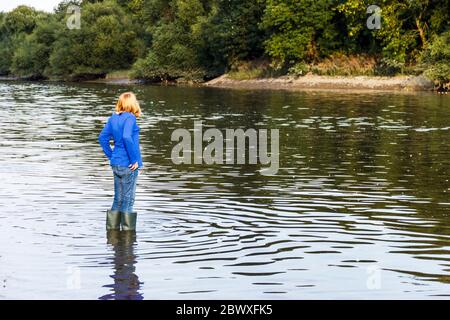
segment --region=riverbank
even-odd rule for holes
[[[213,87],[222,88],[249,89],[290,90],[305,90],[309,89],[318,90],[368,90],[391,91],[433,91],[435,87],[433,82],[421,76],[400,76],[386,77],[364,76],[330,76],[308,75],[301,77],[284,76],[275,78],[266,78],[242,80],[233,79],[226,74],[203,83],[196,83],[195,86]],[[92,83],[122,85],[129,85],[146,84],[145,81],[134,79],[124,76],[106,76],[108,77],[98,79],[79,81],[86,83]],[[19,81],[24,79],[12,77],[0,77],[0,80]],[[164,83],[175,85],[194,85],[193,83]],[[56,81],[54,80],[42,80],[45,81]]]
[[[211,87],[230,88],[253,89],[279,89],[296,90],[313,89],[336,90],[356,90],[411,91],[431,91],[435,88],[433,82],[421,76],[396,76],[392,77],[358,76],[330,76],[308,75],[301,77],[294,77],[286,76],[275,78],[269,78],[242,80],[235,80],[226,75],[223,75],[205,83],[204,86]]]
[[[209,81],[202,83],[177,82],[159,83],[166,85],[191,85],[209,87],[243,89],[293,90],[305,90],[309,89],[318,90],[368,90],[391,91],[433,91],[435,88],[434,83],[422,76],[395,76],[391,77],[359,76],[330,76],[308,75],[301,77],[284,76],[275,78],[266,78],[242,80],[233,79],[229,75],[225,74]],[[101,79],[83,81],[83,82],[94,83],[125,85],[146,84],[145,81],[123,77],[112,77],[108,76]]]

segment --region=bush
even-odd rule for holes
[[[307,74],[311,69],[309,65],[303,62],[300,62],[296,64],[288,70],[289,75],[296,76],[303,76]]]
[[[139,79],[151,82],[172,81],[178,80],[180,82],[189,81],[197,82],[202,80],[205,73],[202,69],[192,66],[188,68],[186,67],[182,68],[175,64],[168,64],[160,61],[156,53],[152,51],[150,51],[146,58],[138,59],[137,61],[133,66],[130,73],[130,78]],[[178,48],[179,52],[182,49]]]
[[[236,80],[245,80],[263,78],[268,78],[280,76],[285,74],[286,70],[274,68],[271,64],[269,60],[265,59],[256,59],[258,60],[246,61],[240,61],[236,62],[231,66],[231,70],[228,74],[229,77]]]
[[[393,76],[399,73],[402,73],[405,68],[405,64],[402,62],[398,61],[394,59],[387,58],[383,58],[378,61],[378,62],[375,67],[374,73],[377,75],[386,76]]]
[[[366,55],[345,55],[340,53],[336,53],[318,63],[311,66],[311,71],[316,74],[320,75],[343,76],[370,75],[374,75],[374,71],[376,63],[376,60],[374,56]]]
[[[424,73],[425,76],[439,85],[448,84],[450,83],[450,64],[448,63],[436,63],[436,64],[428,68]]]
[[[430,44],[424,51],[421,56],[421,62],[425,67],[425,76],[432,80],[441,85],[450,82],[450,30],[449,30],[435,37]]]

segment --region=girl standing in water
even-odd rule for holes
[[[137,213],[133,211],[133,207],[135,199],[136,184],[139,170],[142,166],[142,162],[139,144],[139,128],[135,119],[141,115],[141,110],[135,95],[131,92],[127,92],[120,95],[114,112],[105,125],[98,138],[100,144],[105,154],[110,161],[114,177],[114,200],[111,209],[107,211],[106,230],[135,230],[136,224]],[[110,145],[111,138],[114,142],[113,150]]]

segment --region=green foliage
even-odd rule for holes
[[[349,40],[347,46],[350,50],[374,53],[381,53],[388,63],[400,69],[406,64],[414,63],[422,50],[426,47],[430,38],[442,32],[447,28],[450,17],[450,3],[446,0],[381,0],[376,3],[381,9],[381,29],[369,30],[366,26],[366,8],[374,2],[367,0],[347,0],[337,6],[337,11],[342,15],[341,20]]]
[[[269,60],[263,59],[257,59],[255,60],[247,61],[243,61],[237,62],[232,65],[231,69],[227,74],[229,78],[237,80],[245,80],[263,78],[273,77],[277,77],[283,75],[279,70],[274,69],[271,65]]]
[[[265,41],[266,51],[280,65],[289,64],[301,60],[312,61],[330,53],[333,49],[337,47],[336,39],[338,35],[333,22],[334,11],[332,9],[332,1],[324,0],[267,0],[267,6],[262,21],[262,27],[266,29],[270,33],[270,37]]]
[[[15,41],[14,41],[13,37],[8,37],[6,38],[1,40],[0,45],[0,75],[8,75],[10,72],[11,64],[15,49],[14,46]]]
[[[19,50],[23,41],[34,29],[38,23],[44,21],[48,18],[48,14],[38,11],[26,6],[20,6],[6,14],[2,13],[0,16],[0,74],[8,74],[11,72],[11,68],[16,50]]]
[[[138,78],[155,81],[168,80],[173,80],[183,78],[191,80],[197,78],[201,79],[204,72],[202,71],[198,53],[199,49],[199,43],[193,26],[204,14],[204,8],[200,0],[174,0],[169,2],[162,0],[147,0],[150,7],[154,8],[149,18],[155,21],[155,26],[151,27],[152,41],[150,49],[146,57],[137,61],[133,68],[132,76]],[[160,10],[159,15],[155,15],[156,10]]]
[[[426,66],[425,75],[429,78],[441,84],[450,83],[450,30],[445,32],[438,36],[435,36],[430,44],[424,52],[422,53],[421,60]]]
[[[28,34],[32,32],[36,25],[37,21],[39,18],[39,13],[32,8],[27,6],[21,5],[16,8],[6,15],[4,19],[4,27],[7,33],[12,34],[22,33],[23,32]]]
[[[114,0],[63,0],[51,15],[26,6],[20,6],[8,13],[0,13],[0,76],[9,74],[31,78],[53,77],[68,79],[82,79],[99,77],[116,70],[131,70],[132,77],[155,81],[201,81],[226,72],[237,78],[255,78],[283,74],[302,75],[308,72],[333,75],[376,74],[381,75],[425,71],[427,76],[440,82],[447,81],[449,61],[445,54],[449,48],[448,35],[450,16],[450,2],[446,0],[379,0],[375,3],[381,8],[381,29],[370,30],[366,25],[368,5],[375,4],[370,0]],[[67,7],[72,4],[82,5],[81,29],[68,30],[67,25]]]
[[[297,76],[303,76],[307,74],[311,69],[310,65],[304,62],[298,62],[290,68],[289,67],[288,73],[289,71],[289,75]]]
[[[80,1],[69,0],[61,3],[52,15],[40,12],[22,5],[11,12],[0,16],[0,74],[6,74],[11,73],[18,76],[35,78],[46,77],[59,77],[71,79],[80,79],[100,76],[112,70],[129,68],[144,51],[144,40],[137,36],[136,30],[141,31],[134,23],[131,16],[113,0],[82,2],[82,24],[81,29],[68,29],[66,25],[67,18],[66,14],[67,6],[71,4],[80,4]]]
[[[45,71],[49,64],[49,58],[52,48],[53,43],[56,37],[55,32],[56,28],[58,27],[56,21],[52,20],[53,21],[38,22],[36,27],[32,34],[26,36],[23,40],[19,42],[13,56],[11,64],[11,70],[14,74],[22,77],[41,78],[44,76]]]
[[[222,72],[237,62],[256,59],[264,55],[263,39],[265,39],[265,31],[260,28],[259,23],[264,13],[265,4],[265,0],[222,0],[216,2],[208,17],[198,29],[202,28],[200,35],[203,41],[202,59],[206,68],[219,72]]]
[[[133,30],[133,25],[130,18],[121,7],[111,0],[107,0],[100,3],[85,3],[82,8],[82,25],[80,29],[65,29],[65,16],[60,19],[55,41],[49,59],[48,75],[76,79],[88,78],[103,75],[112,70],[129,68],[143,50],[143,44]]]

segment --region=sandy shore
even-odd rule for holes
[[[399,91],[428,91],[433,90],[434,86],[432,82],[420,76],[373,77],[363,76],[348,77],[307,75],[297,78],[291,77],[287,77],[260,79],[244,80],[236,80],[229,78],[226,74],[203,84],[206,86],[226,88],[261,89],[276,89],[299,90],[309,89],[344,90],[373,90],[390,91],[394,90]]]

